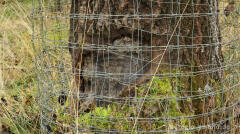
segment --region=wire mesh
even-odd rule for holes
[[[38,69],[39,87],[39,105],[41,113],[41,133],[48,133],[52,132],[59,133],[238,133],[240,108],[239,104],[240,74],[240,55],[239,13],[240,5],[239,1],[213,0],[123,0],[116,1],[108,0],[43,0],[37,1],[33,0],[33,39],[36,56],[36,65]]]

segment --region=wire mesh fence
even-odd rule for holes
[[[238,133],[240,109],[239,103],[240,91],[240,57],[239,10],[240,5],[239,1],[209,0],[118,0],[43,0],[33,1],[33,39],[36,55],[36,66],[39,71],[39,103],[41,114],[41,128],[43,134],[52,132],[59,133]]]

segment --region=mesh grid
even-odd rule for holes
[[[41,114],[41,127],[42,133],[56,132],[63,133],[239,133],[238,125],[240,109],[239,104],[240,53],[239,14],[239,1],[209,0],[128,0],[45,0],[33,1],[33,38],[36,56],[36,66],[39,72],[39,103]]]

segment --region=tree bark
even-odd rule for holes
[[[72,57],[74,72],[87,75],[87,72],[83,72],[82,70],[90,70],[105,71],[100,66],[109,55],[111,63],[112,64],[107,67],[110,72],[114,73],[117,69],[116,67],[122,68],[126,68],[126,70],[119,69],[121,73],[128,72],[131,68],[123,64],[125,61],[134,65],[134,60],[130,61],[126,58],[122,59],[111,52],[112,50],[108,47],[117,47],[114,49],[122,49],[117,45],[136,45],[136,47],[145,47],[150,46],[155,50],[147,49],[138,51],[142,51],[142,57],[148,61],[138,65],[140,69],[143,65],[152,60],[158,62],[159,55],[165,53],[162,63],[168,63],[168,66],[176,67],[182,65],[192,66],[192,70],[196,71],[200,71],[214,68],[208,65],[213,64],[218,66],[222,63],[221,45],[214,45],[214,43],[218,43],[222,40],[219,35],[214,35],[214,30],[211,26],[214,20],[212,20],[213,15],[206,15],[211,12],[210,8],[211,3],[208,1],[193,0],[194,6],[192,5],[192,1],[190,1],[184,14],[191,17],[185,17],[179,18],[186,4],[181,4],[181,6],[175,2],[170,2],[162,0],[153,2],[149,0],[144,0],[138,3],[131,0],[126,0],[121,2],[102,0],[94,1],[96,0],[73,0],[71,12],[71,23],[69,42],[70,40],[70,52]],[[116,50],[119,56],[121,54],[127,56],[131,54],[125,50]],[[141,73],[145,73],[153,69],[148,66],[143,69]],[[76,78],[77,83],[85,83],[80,81],[85,79],[81,76],[81,78]],[[168,45],[167,51],[164,53],[164,49],[157,48]],[[99,70],[94,67],[87,67],[91,64],[96,64],[92,66],[99,66]],[[131,50],[134,57],[137,52],[137,50]],[[175,31],[174,30],[179,19],[180,19],[180,23],[177,27]],[[182,0],[181,3],[187,3],[189,0]],[[150,66],[157,66],[153,61]],[[105,50],[98,50],[95,48],[105,48]],[[135,14],[142,15],[141,19],[138,15],[132,16]],[[134,79],[138,79],[145,76],[140,76]],[[216,28],[218,28],[218,22],[216,22]],[[173,36],[171,40],[169,38],[173,33]],[[99,59],[96,62],[97,54]],[[205,86],[204,84],[200,83],[199,85]],[[123,89],[120,85],[119,90]],[[89,90],[89,88],[80,90]],[[158,15],[156,16],[150,15],[152,14]],[[92,57],[94,61],[90,61]],[[161,66],[160,69],[156,71],[161,71]],[[206,74],[211,76],[211,73]],[[185,48],[180,46],[185,46]]]
[[[185,97],[199,94],[188,91],[203,90],[212,79],[216,80],[221,79],[222,73],[219,68],[223,62],[223,58],[220,44],[221,40],[217,13],[218,9],[218,0],[179,0],[181,2],[165,0],[143,0],[139,1],[131,0],[72,0],[69,43],[72,60],[72,66],[76,84],[81,93],[113,97],[135,95],[134,88],[148,82],[152,77],[154,73],[163,78],[162,74],[181,71],[185,73],[185,76],[167,75],[171,77],[178,77],[184,86],[180,89]],[[210,112],[205,108],[212,100],[210,96],[204,103],[200,100],[191,101],[195,114],[200,114]]]

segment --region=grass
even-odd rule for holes
[[[32,44],[31,39],[32,29],[30,17],[31,5],[31,0],[25,0],[21,2],[17,0],[11,0],[4,2],[4,5],[0,5],[1,12],[0,19],[0,40],[1,48],[0,52],[2,55],[0,60],[1,68],[2,79],[1,79],[2,86],[0,90],[0,95],[1,101],[6,103],[0,103],[0,133],[4,133],[1,131],[11,131],[11,133],[20,134],[24,133],[28,134],[33,133],[38,133],[39,129],[38,118],[39,120],[39,114],[37,102],[38,93],[37,89],[36,72],[34,62],[34,53]],[[4,129],[6,130],[1,130],[1,128]]]
[[[40,55],[41,53],[34,54],[34,49],[40,49],[38,48],[34,48],[31,41],[32,29],[30,13],[31,12],[32,0],[4,0],[6,1],[4,5],[0,5],[1,12],[0,19],[0,42],[1,46],[0,53],[4,54],[0,58],[1,69],[0,86],[0,134],[2,130],[17,134],[26,134],[39,133],[40,129],[39,122],[40,115],[39,110],[40,108],[38,104],[39,98],[37,75],[38,72],[35,68],[34,59],[34,55]],[[75,118],[64,113],[64,108],[70,106],[70,100],[68,100],[64,107],[57,104],[57,97],[53,97],[53,103],[49,103],[56,110],[57,122],[63,122],[79,124],[79,125],[83,124],[87,126],[91,129],[91,126],[96,126],[107,129],[114,128],[120,130],[130,130],[133,124],[127,123],[128,119],[113,120],[109,118],[112,116],[116,116],[120,117],[133,115],[136,114],[133,107],[122,107],[120,108],[115,105],[107,107],[98,107],[92,110],[91,112],[82,114],[81,116],[75,114]],[[45,65],[55,71],[61,71],[58,67],[63,65],[62,71],[71,72],[71,58],[66,49],[62,48],[56,48],[50,45],[46,48],[51,51],[48,52],[48,58],[44,58],[40,60],[51,60],[52,62]],[[68,44],[57,43],[53,41],[60,40],[67,40],[69,34],[58,30],[64,28],[64,32],[69,27],[66,25],[62,25],[57,18],[53,19],[50,19],[44,24],[47,29],[46,38],[50,39],[49,43],[56,43],[55,46],[63,46]],[[177,109],[181,104],[174,100],[167,104],[155,102],[147,103],[144,105],[145,111],[152,110],[156,107],[165,110],[160,116],[186,116],[191,113],[191,111],[184,113]],[[174,97],[179,94],[172,92],[169,79],[160,79],[155,76],[153,84],[154,86],[151,90],[149,96],[146,98],[157,97]],[[240,14],[232,14],[228,19],[224,18],[220,18],[223,26],[228,26],[223,29],[223,41],[234,39],[239,31],[239,28],[232,25],[233,22]],[[181,124],[183,128],[191,127],[190,121],[187,119],[182,119],[178,122],[156,122],[152,124],[152,129],[167,129],[166,125],[169,125],[169,129],[173,129],[174,125]],[[239,49],[234,49],[231,47],[224,47],[224,53],[229,56],[226,58],[227,62],[238,62],[240,55]],[[67,78],[69,80],[71,76],[62,76],[63,75],[52,71],[49,75],[50,82],[55,83],[59,83],[63,81],[63,77]],[[235,78],[239,79],[239,70],[234,67],[227,73],[226,71],[226,77],[229,78],[229,82],[224,86],[228,87],[232,86],[230,82],[233,78],[232,72],[235,72]],[[229,92],[227,96],[229,96],[228,102],[233,101],[229,99],[237,100],[240,96],[235,92]],[[53,88],[52,92],[59,92],[59,88],[63,88],[63,85],[55,84]],[[57,133],[61,128],[51,123],[52,131]],[[66,88],[73,86],[73,81],[64,81]],[[36,23],[35,31],[40,31],[39,21]],[[143,93],[144,87],[138,87],[139,94]],[[139,127],[144,126],[144,124],[139,123]],[[109,124],[109,120],[116,123]],[[193,100],[187,100],[184,102],[190,102]],[[157,112],[151,112],[155,114],[160,114]],[[236,47],[240,47],[238,42]],[[38,41],[35,45],[39,45]],[[63,21],[68,21],[67,19]]]

